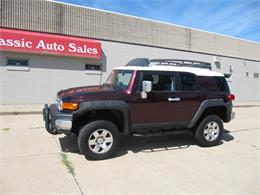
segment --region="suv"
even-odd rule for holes
[[[211,65],[207,63],[195,61],[170,59],[156,59],[150,60],[146,58],[137,58],[130,61],[126,66],[115,68],[110,75],[105,83],[99,86],[87,86],[67,89],[59,91],[57,94],[56,104],[44,105],[43,114],[46,128],[49,133],[54,134],[63,133],[67,135],[72,134],[78,135],[78,144],[80,151],[84,154],[87,159],[98,160],[111,157],[119,146],[120,134],[149,136],[150,135],[183,133],[188,130],[192,132],[198,145],[206,147],[217,145],[220,141],[223,134],[223,122],[229,122],[234,116],[232,109],[232,101],[236,97],[230,93],[228,85],[223,74],[211,71]]]

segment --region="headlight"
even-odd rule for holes
[[[56,103],[55,103],[59,111],[62,111],[63,109],[63,103],[61,99],[57,97],[56,99]]]

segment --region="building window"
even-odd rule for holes
[[[246,72],[246,77],[249,77],[249,72]]]
[[[254,78],[259,78],[259,73],[254,73],[253,76],[254,74]]]
[[[29,71],[30,70],[29,65],[29,59],[13,58],[11,58],[7,57],[6,60],[6,69],[9,70],[25,71]]]
[[[94,65],[86,64],[85,66],[85,70],[96,71],[101,71],[101,65]]]
[[[85,64],[85,73],[88,74],[101,74],[101,64],[97,65]]]
[[[11,58],[7,58],[7,65],[10,66],[28,66],[28,59],[19,59]]]

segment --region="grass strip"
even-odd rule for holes
[[[65,166],[69,173],[71,173],[74,177],[75,173],[74,168],[72,164],[69,160],[67,155],[65,153],[61,152],[60,154],[61,158],[61,161],[64,166]]]

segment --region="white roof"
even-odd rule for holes
[[[128,66],[113,68],[116,70],[133,70],[150,71],[170,71],[183,72],[187,72],[192,73],[198,76],[220,76],[224,77],[225,76],[221,73],[212,71],[208,69],[202,68],[188,67],[170,66],[163,66],[157,65],[155,66]]]

